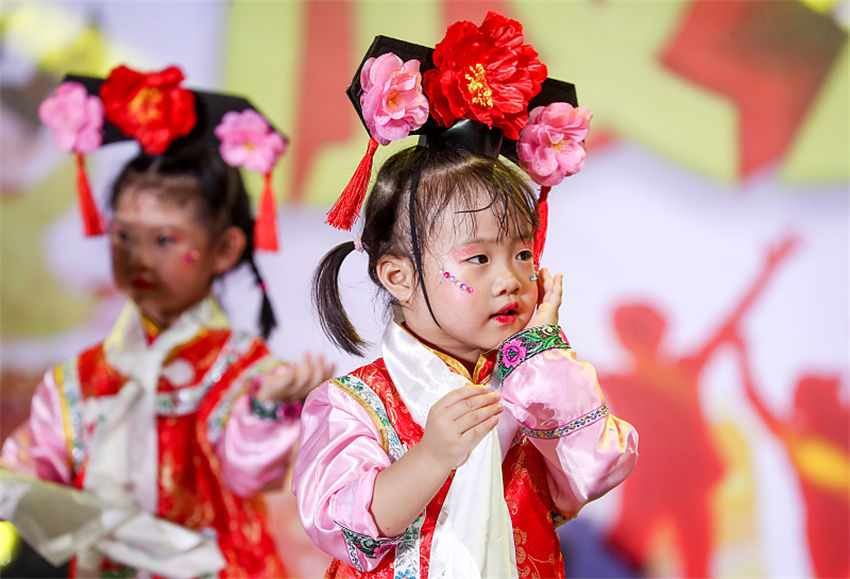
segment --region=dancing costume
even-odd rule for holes
[[[174,324],[155,337],[145,330],[145,322],[133,302],[128,303],[106,341],[49,370],[33,397],[31,417],[6,440],[2,449],[2,467],[89,491],[117,503],[131,501],[155,516],[215,538],[226,563],[222,577],[282,576],[286,575],[264,523],[264,506],[257,492],[282,480],[299,433],[298,419],[269,411],[268,404],[253,400],[246,392],[253,378],[279,366],[261,339],[231,330],[214,299],[210,297],[183,313]],[[112,576],[130,576],[135,572],[111,560],[95,558],[95,571]],[[80,557],[72,566],[72,574],[84,572]]]
[[[294,467],[293,486],[304,528],[316,544],[335,557],[328,571],[328,577],[564,577],[564,568],[555,526],[576,515],[585,503],[616,487],[632,470],[637,457],[637,433],[630,425],[609,413],[591,365],[578,361],[557,326],[542,326],[522,331],[501,344],[496,359],[481,357],[472,377],[459,362],[422,344],[397,323],[390,322],[383,338],[383,357],[343,377],[326,382],[309,395],[302,416],[302,444]],[[468,383],[492,385],[500,389],[506,410],[500,416],[498,426],[476,447],[467,463],[455,470],[418,518],[398,537],[381,537],[370,511],[376,476],[422,438],[424,421],[431,404],[450,390]],[[490,444],[497,468],[488,472],[488,450],[478,451]]]

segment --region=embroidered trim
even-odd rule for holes
[[[544,325],[527,329],[517,333],[505,340],[499,348],[497,359],[497,367],[500,383],[517,367],[523,362],[537,354],[552,349],[570,349],[570,345],[562,338],[559,326],[555,325]]]
[[[348,551],[350,560],[353,566],[360,571],[364,570],[357,557],[357,551],[371,559],[376,559],[382,556],[401,541],[401,538],[393,539],[373,539],[367,535],[356,532],[338,523],[337,524],[343,533]]]
[[[390,421],[382,400],[367,384],[355,376],[348,375],[331,380],[331,382],[350,395],[371,415],[380,433],[382,440],[382,446],[394,463],[407,451],[406,445],[401,442]]]
[[[524,433],[531,438],[546,439],[560,438],[591,424],[603,418],[609,414],[609,410],[606,403],[602,406],[566,424],[554,429],[544,430],[538,430],[529,428],[523,425],[520,425]]]
[[[293,401],[279,401],[261,400],[250,395],[250,405],[251,413],[262,419],[280,422],[289,419],[294,419],[300,417],[303,406],[303,402],[299,400]]]
[[[379,557],[388,549],[395,545],[394,579],[418,578],[420,574],[420,546],[421,528],[425,519],[424,510],[411,524],[400,538],[379,540],[357,533],[337,523],[343,532],[350,560],[356,569],[363,571],[357,559],[357,549],[371,558]],[[330,381],[351,396],[370,414],[378,429],[382,439],[382,446],[394,463],[407,451],[407,446],[399,438],[389,418],[382,400],[365,382],[355,376],[347,375]]]
[[[157,393],[156,408],[157,414],[161,416],[181,416],[193,413],[197,411],[202,401],[212,386],[219,381],[229,366],[237,359],[242,356],[250,345],[252,338],[248,333],[237,333],[230,336],[215,361],[197,385],[169,392]]]
[[[64,412],[65,428],[69,453],[75,469],[80,470],[86,456],[86,452],[83,438],[85,430],[82,409],[82,395],[76,358],[60,363],[54,376]]]
[[[207,418],[207,433],[209,442],[214,445],[223,433],[232,405],[240,394],[247,390],[247,379],[265,370],[271,360],[271,356],[263,356],[233,380],[227,391],[222,397]],[[223,349],[219,357],[205,376],[203,380],[204,384],[209,378],[213,384],[218,382],[232,364],[246,353],[254,341],[254,336],[241,332],[232,336]]]

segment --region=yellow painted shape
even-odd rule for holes
[[[734,103],[724,96],[708,91],[664,67],[658,58],[676,33],[690,3],[680,0],[657,2],[638,2],[581,0],[576,2],[538,3],[514,2],[516,13],[523,23],[527,41],[533,44],[548,67],[550,76],[575,83],[580,104],[594,110],[594,123],[609,126],[621,136],[642,143],[670,160],[724,181],[737,179],[739,153],[738,112]]]
[[[850,490],[850,458],[844,450],[827,441],[812,437],[808,437],[791,441],[789,447],[792,460],[796,468],[798,468],[801,476],[821,487],[840,494],[850,502],[848,494]]]
[[[846,41],[843,49],[833,68],[831,75],[824,84],[797,136],[782,168],[781,175],[784,180],[795,183],[805,183],[850,182],[850,45]]]
[[[0,259],[4,273],[0,278],[0,313],[2,336],[8,338],[39,336],[57,333],[81,324],[93,308],[95,296],[88,294],[74,294],[50,271],[45,260],[43,238],[48,226],[57,218],[76,204],[75,197],[76,170],[73,157],[69,155],[67,160],[50,173],[44,180],[22,194],[0,198]],[[79,224],[81,239],[83,224]]]
[[[297,1],[271,3],[237,0],[231,6],[228,14],[222,90],[247,97],[282,133],[292,136],[295,122],[299,67],[309,58],[301,53],[303,38],[304,3]],[[298,146],[294,139],[273,172],[273,185],[278,203],[288,198],[293,178],[293,148]],[[258,199],[263,187],[262,176],[244,170],[243,174],[249,193]]]

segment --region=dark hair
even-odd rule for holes
[[[386,255],[410,259],[417,273],[417,280],[430,311],[431,307],[422,279],[421,257],[438,223],[438,217],[451,205],[458,215],[469,217],[476,212],[489,209],[495,213],[502,234],[514,227],[521,235],[530,237],[537,225],[536,201],[530,184],[520,173],[497,159],[470,152],[466,149],[444,145],[432,147],[417,146],[404,149],[387,160],[379,172],[364,209],[364,222],[361,241],[369,259],[368,272],[372,281],[381,288],[376,268],[379,260]],[[354,242],[345,242],[330,250],[320,262],[313,279],[313,299],[324,332],[332,342],[347,352],[360,355],[365,345],[348,318],[340,298],[338,282],[340,268],[346,256],[355,249]],[[489,195],[489,203],[479,206],[482,191]]]
[[[205,224],[213,239],[234,225],[244,232],[247,241],[245,249],[238,263],[248,263],[262,292],[262,305],[260,315],[260,324],[263,337],[267,338],[277,323],[266,291],[264,282],[255,262],[253,252],[253,234],[254,224],[249,197],[238,169],[225,163],[217,152],[202,147],[186,147],[160,155],[149,155],[142,153],[127,163],[113,185],[109,203],[113,211],[120,196],[127,187],[152,184],[170,200],[179,204],[194,200],[198,201],[199,213],[198,218]]]

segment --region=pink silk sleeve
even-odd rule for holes
[[[61,399],[52,368],[45,375],[33,396],[31,404],[31,413],[28,419],[22,424],[4,441],[0,455],[0,465],[4,468],[34,476],[43,480],[65,484],[72,484],[72,466],[65,429],[66,425]]]
[[[637,459],[638,434],[630,424],[610,414],[597,380],[595,369],[589,363],[578,361],[556,325],[529,329],[505,341],[500,348],[496,370],[502,378],[502,394],[506,406],[519,422],[523,430],[545,459],[550,489],[556,509],[568,518],[573,518],[587,502],[601,496],[622,482],[633,470]]]
[[[249,497],[261,491],[280,488],[297,444],[300,429],[298,417],[286,418],[280,421],[258,416],[251,411],[249,394],[243,394],[235,402],[227,421],[223,435],[216,443],[216,453],[220,461],[225,484],[236,494],[243,497]]]
[[[390,460],[380,443],[380,435],[371,417],[359,403],[331,382],[326,382],[308,395],[302,415],[302,442],[295,460],[293,475],[293,490],[297,500],[299,514],[303,527],[316,545],[329,554],[362,570],[369,571],[375,568],[394,541],[380,536],[370,509],[376,476],[383,469],[390,465]]]

